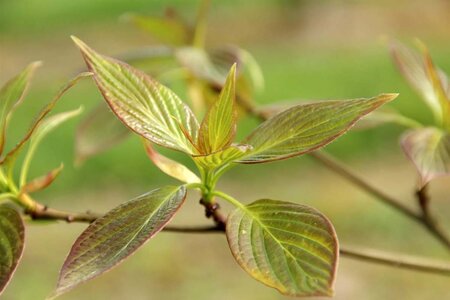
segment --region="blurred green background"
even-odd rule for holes
[[[437,65],[450,72],[450,4],[447,0],[351,1],[312,1],[272,0],[212,1],[207,40],[209,47],[225,44],[237,44],[253,53],[263,69],[267,86],[255,99],[262,104],[288,100],[341,99],[373,96],[383,92],[399,92],[401,96],[390,105],[406,115],[426,123],[431,123],[431,116],[426,107],[406,84],[392,64],[386,45],[387,38],[397,38],[409,43],[417,36],[428,45]],[[101,52],[112,56],[155,43],[150,35],[122,21],[119,17],[128,11],[160,16],[166,7],[171,6],[192,21],[198,1],[92,0],[63,1],[53,0],[0,0],[0,83],[4,82],[33,60],[42,60],[46,64],[38,71],[26,101],[14,118],[8,142],[10,147],[21,137],[35,114],[55,93],[62,84],[83,67],[81,57],[69,37],[73,33]],[[286,161],[254,166],[238,166],[222,179],[220,187],[245,203],[265,197],[312,205],[326,214],[334,223],[341,243],[450,260],[448,253],[419,226],[366,194],[305,156]],[[62,299],[286,299],[276,292],[258,283],[245,274],[233,260],[223,235],[185,235],[162,233],[119,267],[65,295]],[[73,140],[78,118],[52,133],[40,147],[30,175],[37,176],[64,161],[66,169],[50,189],[35,195],[40,201],[53,207],[79,211],[88,209],[103,212],[137,195],[161,185],[176,182],[161,173],[147,159],[136,136],[103,155],[93,158],[77,169],[73,165]],[[417,177],[414,169],[399,150],[398,139],[403,129],[391,124],[363,132],[351,131],[325,149],[345,161],[365,177],[408,205],[415,206],[413,192]],[[445,277],[413,272],[356,261],[343,257],[340,262],[335,299],[450,299],[450,281]],[[10,300],[44,299],[55,285],[59,269],[71,244],[86,225],[76,224],[33,224],[27,229],[27,246],[23,260],[2,299]],[[87,111],[102,99],[91,81],[87,80],[69,92],[55,110],[62,111],[83,105]],[[433,210],[450,231],[450,179],[441,177],[432,183]],[[192,195],[173,224],[208,224],[197,201],[197,195]],[[253,120],[244,119],[239,133],[242,137],[257,123]]]

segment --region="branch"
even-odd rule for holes
[[[361,177],[354,171],[347,167],[346,165],[330,155],[323,152],[316,151],[308,154],[326,167],[372,195],[385,204],[398,211],[407,217],[417,222],[428,230],[429,233],[433,236],[450,251],[450,238],[442,228],[440,224],[429,214],[429,198],[426,193],[426,189],[424,188],[418,191],[417,194],[422,210],[422,215],[416,212],[410,208],[404,205],[401,201],[390,196],[371,184]],[[240,106],[250,115],[262,121],[267,120],[270,116],[259,110],[248,101],[240,97],[236,97],[236,100]]]
[[[347,257],[374,263],[383,264],[388,266],[395,267],[417,271],[432,273],[441,275],[450,276],[450,264],[446,262],[440,261],[432,260],[399,254],[394,254],[371,249],[358,250],[345,247],[346,248],[341,247],[340,254]]]
[[[374,263],[384,264],[390,266],[443,275],[450,276],[450,265],[447,263],[421,259],[417,258],[391,254],[370,249],[362,250],[356,250],[349,248],[340,248],[341,255]],[[50,208],[37,204],[35,211],[26,210],[25,213],[35,220],[58,220],[70,223],[74,222],[91,223],[102,216],[91,212],[77,213],[62,211]],[[208,217],[212,217],[217,224],[210,226],[209,225],[192,227],[179,226],[168,226],[164,227],[163,231],[181,233],[225,233],[226,218],[218,212],[219,206],[215,205],[211,212],[206,205],[206,212],[213,213]]]

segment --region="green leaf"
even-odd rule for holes
[[[418,171],[421,179],[419,185],[422,187],[436,177],[448,175],[450,174],[450,134],[434,127],[425,128],[409,131],[402,137],[402,141],[401,143],[404,151],[408,157],[414,164]]]
[[[75,242],[62,268],[56,290],[53,297],[63,294],[78,285],[100,275],[113,267],[131,255],[147,241],[160,231],[172,218],[183,203],[186,196],[186,190],[184,186],[168,186],[150,192],[123,204],[112,210],[102,217],[98,219],[87,228]]]
[[[232,143],[236,133],[236,129],[237,113],[235,99],[235,83],[236,65],[233,65],[230,71],[224,86],[217,101],[211,106],[200,126],[197,145],[202,154],[210,154],[225,149]]]
[[[152,79],[144,73],[122,62],[100,55],[74,36],[73,39],[82,52],[88,67],[94,74],[94,78],[105,99],[113,111],[121,121],[136,133],[153,142],[162,146],[192,154],[195,150],[189,139],[196,140],[199,126],[197,121],[190,108],[177,97],[171,90]],[[185,133],[189,134],[188,138]]]
[[[183,182],[188,183],[199,183],[202,181],[192,171],[185,166],[162,155],[154,150],[151,144],[147,141],[145,144],[146,151],[148,156],[157,167],[166,174]]]
[[[136,14],[125,14],[124,19],[130,22],[139,28],[151,34],[156,39],[164,44],[167,44],[177,46],[185,45],[189,44],[193,37],[192,30],[181,17],[172,10],[167,10],[164,17],[154,16],[147,16]]]
[[[338,243],[335,231],[329,220],[315,209],[302,205],[287,202],[263,199],[237,209],[230,214],[227,222],[226,233],[229,245],[236,260],[244,270],[257,280],[287,295],[294,296],[331,296],[333,292],[333,286],[336,273],[338,258]]]
[[[447,77],[442,71],[435,68],[432,62],[431,57],[426,47],[422,44],[421,47],[423,51],[423,59],[419,54],[398,42],[393,42],[391,45],[391,51],[394,61],[401,73],[409,83],[422,97],[432,111],[437,122],[440,123],[443,121],[450,122],[450,107],[449,96],[444,91],[448,88]]]
[[[252,147],[248,145],[242,144],[235,144],[237,145],[232,145],[228,148],[221,151],[206,155],[196,155],[192,156],[194,162],[203,169],[208,170],[212,170],[230,163],[235,161],[241,158],[251,151]]]
[[[0,296],[3,291],[10,280],[15,270],[22,255],[24,247],[24,225],[19,213],[15,210],[4,205],[0,206]]]
[[[78,127],[75,140],[75,149],[76,163],[79,164],[91,157],[109,149],[123,141],[128,137],[130,132],[128,128],[121,123],[111,112],[107,105],[100,103],[101,104],[91,111],[86,118],[84,118]]]
[[[41,64],[40,62],[34,62],[29,65],[19,74],[13,78],[8,81],[0,90],[0,156],[2,153],[4,148],[7,128],[12,115],[16,108],[22,101],[26,93],[31,78],[35,71]]]
[[[0,165],[5,165],[7,170],[11,170],[14,166],[15,161],[18,155],[25,145],[42,123],[46,117],[51,111],[57,103],[67,91],[71,88],[80,80],[84,78],[88,77],[93,74],[86,72],[85,73],[81,73],[67,83],[57,94],[40,112],[35,119],[23,138],[18,142],[14,148],[7,153],[5,157],[0,160]]]
[[[276,115],[263,123],[252,132],[248,138],[243,142],[250,145],[254,148],[248,155],[241,159],[240,163],[260,163],[283,159],[310,152],[318,149],[326,145],[349,130],[359,119],[389,101],[393,100],[398,94],[383,94],[373,98],[337,101],[327,101],[295,106]]]

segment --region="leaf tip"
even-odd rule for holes
[[[385,94],[381,94],[380,97],[384,103],[389,102],[393,100],[399,96],[399,93],[383,93]]]

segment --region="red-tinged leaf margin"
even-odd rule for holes
[[[150,239],[162,230],[167,223],[169,223],[186,199],[186,186],[165,186],[167,187],[157,189],[124,203],[113,209],[100,218],[95,221],[77,238],[68,255],[60,272],[58,283],[56,289],[49,299],[53,299],[67,292],[75,287],[104,273],[110,270],[134,253]],[[93,270],[86,276],[73,282],[65,282],[67,276],[73,272],[69,269],[73,263],[77,263],[81,259],[78,252],[81,250],[81,255],[86,254],[88,250],[82,248],[88,246],[88,240],[95,238],[95,235],[106,226],[111,224],[114,219],[117,223],[118,218],[114,218],[115,215],[123,213],[130,209],[133,209],[133,206],[145,201],[152,200],[151,197],[157,197],[160,192],[166,193],[165,197],[167,197],[166,201],[173,200],[177,202],[163,218],[159,223],[153,225],[157,226],[151,230],[144,237],[137,241],[131,246],[132,248],[125,256],[121,257],[116,261],[99,270]],[[132,220],[136,221],[136,216],[129,221],[130,215],[126,215],[124,219],[118,221],[129,225]],[[132,241],[129,241],[113,258],[117,257],[124,248],[130,246]],[[149,218],[143,225],[140,230],[144,229],[145,225],[148,225]],[[101,241],[94,246],[100,246]],[[120,227],[120,223],[113,226]],[[142,209],[137,212],[142,214]],[[159,209],[162,205],[161,203],[157,208]],[[130,238],[136,238],[137,234]],[[87,262],[93,262],[92,258]],[[117,241],[117,237],[112,240]],[[156,210],[150,213],[154,214]],[[76,270],[80,270],[79,266]]]
[[[18,154],[26,143],[31,137],[36,129],[38,128],[45,118],[51,111],[57,103],[67,91],[73,87],[80,80],[84,78],[92,76],[92,73],[88,72],[84,72],[79,74],[67,83],[57,94],[52,101],[47,104],[41,111],[21,141],[17,143],[15,147],[7,153],[7,155],[0,160],[0,165],[4,165],[8,168],[11,168],[14,164],[15,161]]]
[[[182,124],[185,129],[189,131],[189,135],[196,141],[199,125],[197,119],[188,106],[172,91],[168,88],[152,78],[147,74],[125,63],[113,58],[98,53],[76,37],[72,36],[71,38],[80,50],[83,57],[89,70],[93,72],[93,77],[106,102],[122,123],[135,133],[159,145],[189,154],[192,154],[195,150],[190,141],[186,137],[185,133],[180,130],[179,126],[174,126],[175,123]],[[105,62],[115,70],[120,69],[119,71],[126,70],[129,74],[125,74],[137,81],[132,83],[135,87],[136,83],[145,88],[144,94],[157,94],[149,97],[140,97],[145,101],[152,101],[157,106],[164,106],[165,112],[163,113],[158,112],[155,119],[155,113],[150,107],[136,101],[140,105],[139,110],[135,107],[130,110],[125,108],[123,99],[111,97],[112,92],[105,87],[105,82],[112,86],[117,90],[119,89],[110,83],[102,76],[98,72],[101,67],[101,62]],[[168,98],[172,102],[169,106],[166,102]],[[147,117],[147,123],[143,122],[143,117]],[[181,115],[175,118],[174,114]],[[171,109],[175,111],[167,111]]]
[[[21,189],[21,193],[31,193],[39,191],[44,189],[51,185],[56,179],[63,169],[65,164],[61,163],[60,166],[52,170],[45,175],[42,176],[34,179],[24,185]]]
[[[254,130],[250,134],[247,138],[244,139],[243,143],[252,146],[255,150],[249,152],[248,155],[240,159],[237,163],[249,164],[266,163],[290,158],[315,151],[327,145],[350,130],[355,124],[359,120],[379,107],[396,98],[399,94],[393,93],[381,94],[372,98],[365,98],[346,100],[341,100],[318,102],[307,104],[294,106],[273,116],[261,124]],[[284,154],[269,158],[258,158],[256,155],[266,152],[271,149],[269,148],[261,150],[252,143],[252,139],[256,136],[266,132],[267,127],[271,127],[275,125],[285,118],[285,116],[300,108],[305,107],[311,108],[318,105],[325,104],[335,104],[348,102],[357,102],[369,101],[373,102],[371,106],[349,121],[343,129],[333,135],[323,139],[321,143],[301,151],[295,151],[291,153]]]
[[[4,268],[7,268],[6,273],[0,273],[0,296],[11,279],[15,271],[22,256],[24,248],[25,240],[25,229],[22,218],[19,213],[15,210],[11,208],[1,204],[0,209],[0,234],[4,235],[2,227],[5,226],[5,221],[15,230],[18,236],[18,245],[16,245],[15,249],[11,249],[12,253],[12,260],[10,266],[4,266],[0,265],[0,272],[4,272]],[[9,240],[8,243],[12,243]]]
[[[38,61],[30,64],[19,74],[13,78],[8,81],[1,89],[0,93],[7,91],[11,86],[15,84],[20,80],[24,80],[21,90],[17,99],[8,99],[15,104],[10,103],[11,105],[10,110],[6,106],[5,109],[2,113],[2,117],[0,127],[0,155],[2,154],[4,149],[6,137],[6,131],[10,120],[14,112],[18,106],[22,103],[24,98],[27,93],[31,80],[37,68],[41,66],[42,62]],[[7,103],[3,103],[0,105],[7,105]],[[7,100],[6,98],[2,100]]]

